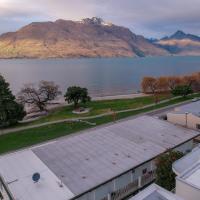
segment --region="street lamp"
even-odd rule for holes
[[[185,116],[186,124],[186,128],[188,125],[188,114],[190,113],[186,112],[185,111]]]

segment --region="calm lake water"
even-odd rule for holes
[[[93,59],[59,59],[39,60],[35,59],[29,60],[26,59],[22,60],[0,60],[0,73],[10,82],[13,92],[17,93],[23,85],[23,84],[32,82],[36,83],[41,80],[50,80],[55,82],[60,85],[64,92],[68,86],[75,85],[83,86],[88,88],[91,95],[94,96],[99,96],[121,94],[126,94],[136,92],[140,89],[140,83],[143,76],[179,75],[200,71],[200,57],[149,57],[147,58],[122,58],[100,59],[101,58]]]

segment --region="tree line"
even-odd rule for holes
[[[38,85],[32,84],[26,84],[20,91],[17,95],[17,97],[14,96],[11,91],[8,83],[0,73],[0,127],[4,127],[16,124],[19,121],[23,119],[26,113],[24,108],[26,104],[30,105],[40,111],[47,111],[47,106],[55,99],[62,94],[60,87],[51,81],[39,81]],[[164,76],[156,78],[154,77],[144,77],[141,84],[142,89],[144,93],[149,93],[155,95],[158,93],[166,92],[170,92],[174,95],[180,95],[185,96],[193,92],[193,91],[198,92],[200,91],[200,72],[191,75],[185,76],[174,76],[166,77]],[[80,103],[85,103],[91,100],[91,97],[89,96],[87,88],[76,86],[70,86],[67,90],[64,95],[65,101],[69,103],[73,103],[75,109],[78,109]]]
[[[170,76],[152,77],[148,76],[144,77],[141,84],[142,90],[145,93],[153,94],[155,95],[157,93],[163,93],[170,92],[175,95],[182,92],[183,95],[185,90],[186,93],[191,93],[192,91],[197,92],[199,92],[200,90],[200,72],[198,72],[193,74],[185,76]]]

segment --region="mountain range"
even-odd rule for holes
[[[92,19],[88,18],[78,21],[63,20],[61,19],[54,22],[34,22],[22,28],[15,32],[11,32],[5,33],[0,36],[0,58],[63,58],[86,57],[133,57],[156,56],[165,56],[173,54],[176,55],[200,55],[200,38],[196,36],[179,31],[172,36],[163,38],[160,40],[149,40],[140,35],[136,35],[127,28],[110,23],[106,23],[100,18],[93,17]]]
[[[191,34],[187,34],[180,30],[178,31],[169,37],[165,37],[160,40],[156,40],[152,42],[154,44],[161,48],[166,49],[170,54],[175,55],[184,55],[182,56],[189,55],[199,56],[200,54],[200,37]]]

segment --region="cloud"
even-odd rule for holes
[[[149,37],[160,37],[164,35],[170,34],[178,29],[182,29],[185,31],[197,34],[200,34],[199,25],[200,11],[199,13],[200,1],[198,0],[164,0],[166,1],[158,0],[0,0],[0,24],[5,24],[5,19],[8,24],[6,27],[0,26],[0,32],[4,31],[13,25],[13,29],[33,21],[54,20],[60,18],[78,20],[87,17],[98,16],[103,18],[108,21],[112,21],[113,23],[129,27],[130,29],[139,34],[142,34]]]

